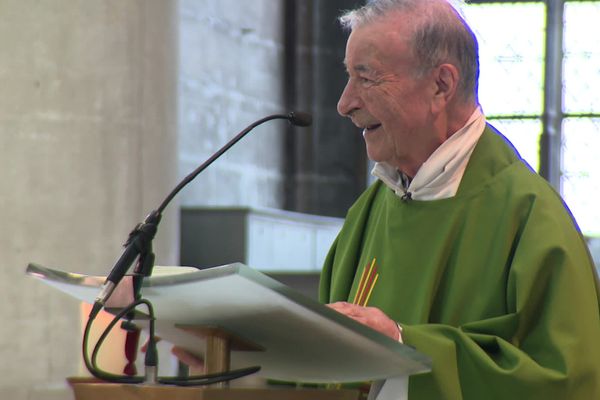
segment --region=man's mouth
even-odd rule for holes
[[[374,131],[380,127],[381,127],[381,124],[379,123],[375,124],[373,124],[365,126],[363,129],[363,133],[366,133]]]

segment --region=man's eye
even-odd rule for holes
[[[369,84],[373,83],[373,80],[370,79],[365,77],[359,77],[359,82],[363,83],[364,84]]]

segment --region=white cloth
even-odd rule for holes
[[[372,173],[389,187],[400,197],[404,198],[408,195],[412,200],[435,200],[453,197],[456,193],[470,157],[485,128],[486,120],[479,106],[470,117],[466,124],[438,147],[422,165],[415,176],[406,188],[404,184],[406,177],[394,167],[386,163],[376,163]]]

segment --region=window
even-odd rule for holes
[[[544,81],[545,7],[543,3],[489,3],[471,5],[465,8],[465,16],[479,40],[481,72],[479,91],[479,100],[490,123],[496,127],[512,142],[523,157],[535,170],[539,170],[540,154],[539,142],[542,131],[541,117],[543,109]],[[511,20],[510,27],[506,25]]]
[[[600,236],[600,208],[596,204],[600,198],[600,165],[596,155],[600,146],[600,23],[600,1],[566,1],[564,9],[563,59],[553,61],[545,56],[548,6],[541,1],[507,3],[478,1],[465,7],[463,13],[479,39],[481,68],[480,89],[480,102],[490,123],[503,132],[519,151],[523,157],[535,170],[539,171],[541,155],[540,140],[544,129],[542,119],[544,108],[544,74],[546,61],[562,63],[563,83],[561,97],[563,105],[561,119],[562,123],[560,160],[550,160],[560,164],[560,186],[562,194],[584,233],[589,236]]]
[[[589,236],[600,236],[600,208],[598,204],[600,200],[600,162],[598,155],[600,148],[600,23],[600,2],[567,2],[565,6],[564,19],[563,103],[564,119],[562,125],[562,172],[561,179],[563,196],[577,220],[583,232]]]

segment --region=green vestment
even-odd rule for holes
[[[581,234],[561,199],[544,180],[529,169],[503,137],[488,126],[476,146],[455,197],[431,201],[402,200],[379,181],[370,187],[349,210],[346,221],[325,262],[320,285],[321,302],[348,301],[379,308],[403,327],[403,341],[432,358],[432,372],[411,377],[409,383],[409,399],[526,399],[600,399],[600,323],[598,278]]]

